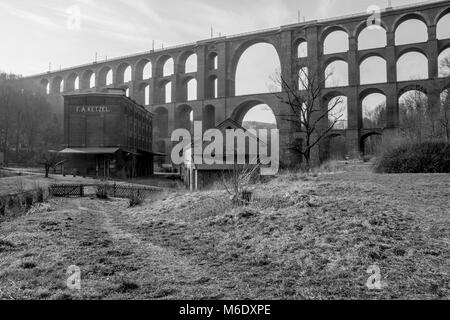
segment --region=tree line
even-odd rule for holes
[[[285,79],[281,76],[281,72],[276,73],[272,78],[273,83],[282,88],[282,93],[274,93],[282,103],[290,107],[292,115],[285,119],[294,123],[297,132],[301,135],[301,139],[296,139],[291,148],[302,156],[307,170],[311,167],[311,161],[313,150],[327,139],[327,135],[334,129],[339,128],[337,125],[346,118],[342,109],[344,102],[341,97],[333,98],[327,106],[321,106],[320,100],[322,96],[322,83],[332,76],[333,70],[328,71],[323,80],[318,72],[310,71],[307,66],[299,69],[299,74],[294,74],[291,80]],[[438,140],[450,142],[450,79],[446,88],[441,94],[439,105],[431,105],[427,99],[426,94],[415,91],[409,92],[399,104],[399,119],[400,125],[399,132],[402,137],[412,141]],[[364,128],[386,128],[386,103],[381,103],[363,117]],[[441,61],[440,71],[448,80],[450,76],[450,55]],[[437,81],[435,90],[439,92],[439,81]],[[372,144],[378,143],[379,139],[375,139]],[[374,150],[376,145],[372,145],[369,149]],[[341,144],[340,148],[345,148],[345,144]]]
[[[6,164],[35,165],[40,154],[45,153],[49,150],[60,149],[63,140],[62,112],[56,112],[57,108],[49,101],[47,97],[38,86],[34,86],[17,75],[0,72],[0,150],[4,155]]]

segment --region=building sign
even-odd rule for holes
[[[75,109],[76,113],[109,113],[111,112],[111,108],[110,106],[100,105],[91,105],[89,106],[75,106]]]

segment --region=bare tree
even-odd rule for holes
[[[446,89],[441,96],[441,101],[440,118],[440,122],[443,133],[442,134],[448,142],[449,140],[450,142],[450,100],[449,89]]]
[[[441,127],[443,131],[443,135],[449,142],[450,140],[450,89],[446,89],[441,95],[440,121]],[[443,76],[450,76],[450,55],[446,57],[441,61],[441,68]]]
[[[450,55],[442,59],[440,64],[441,69],[440,70],[441,76],[450,76]]]
[[[403,136],[414,141],[422,141],[425,139],[430,139],[433,134],[432,119],[427,97],[425,93],[417,90],[412,90],[402,96],[399,107],[400,125],[400,131]]]
[[[54,168],[63,163],[65,161],[61,161],[61,159],[58,153],[56,152],[50,151],[46,151],[48,152],[43,152],[39,153],[36,157],[36,163],[40,164],[40,165],[44,166],[45,172],[45,178],[49,178],[49,173],[51,168]]]
[[[308,68],[301,68],[299,72],[298,85],[294,83],[290,83],[279,74],[272,80],[280,84],[283,89],[281,93],[275,93],[281,102],[289,106],[293,115],[285,120],[293,122],[297,125],[297,131],[301,133],[303,143],[294,145],[290,148],[301,154],[306,164],[305,169],[309,171],[311,167],[311,157],[312,151],[328,134],[333,129],[344,115],[334,115],[334,119],[330,119],[330,115],[343,103],[343,99],[339,97],[333,99],[325,106],[321,105],[323,83],[319,74],[315,72],[309,72]],[[332,72],[325,74],[325,82],[332,76]]]
[[[0,112],[2,115],[0,123],[0,136],[1,148],[4,153],[5,157],[5,163],[8,163],[8,151],[10,136],[12,131],[11,126],[13,106],[13,98],[14,94],[13,89],[5,74],[3,72],[0,76]]]
[[[41,91],[39,86],[26,81],[17,76],[0,72],[0,149],[5,155],[5,163],[12,161],[29,164],[36,151],[48,150],[50,148],[58,148],[63,135],[61,118],[52,109],[52,105]]]
[[[437,101],[429,101],[427,95],[423,92],[416,89],[408,92],[401,96],[399,105],[400,127],[400,132],[404,137],[413,141],[420,141],[438,139],[444,139],[449,140],[450,132],[449,123],[450,125],[450,110],[449,89],[442,91],[440,97]],[[430,90],[433,94],[441,92],[442,84],[440,81],[434,81]],[[450,58],[448,63],[450,64]]]
[[[374,107],[373,109],[363,109],[363,127],[366,128],[382,128],[385,126],[386,120],[386,104],[387,103],[383,102]]]

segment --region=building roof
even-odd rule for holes
[[[120,150],[120,148],[67,148],[59,152],[61,154],[94,154],[92,155],[99,154],[114,154]]]
[[[109,148],[95,147],[91,147],[89,148],[67,148],[63,150],[58,152],[58,153],[63,154],[82,154],[93,155],[110,154],[114,154],[120,150],[124,151],[125,152],[137,155],[142,155],[138,152],[127,149],[121,148]],[[144,151],[151,154],[155,156],[166,156],[166,154],[152,151]]]
[[[154,116],[155,114],[144,106],[140,104],[136,101],[126,96],[122,88],[107,88],[111,91],[105,92],[97,92],[99,91],[91,92],[77,92],[61,94],[64,98],[69,97],[67,98],[74,97],[99,96],[104,97],[117,97],[131,102],[135,105],[140,108],[144,111]]]

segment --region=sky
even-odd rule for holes
[[[50,62],[53,70],[92,62],[97,51],[99,60],[151,50],[153,39],[156,47],[175,45],[209,38],[212,26],[214,36],[236,34],[298,22],[298,9],[307,20],[320,19],[361,12],[365,12],[370,5],[377,5],[382,8],[387,6],[388,0],[261,0],[257,1],[253,0],[164,0],[31,0],[0,0],[0,27],[1,33],[0,70],[26,76],[48,71]],[[393,6],[409,4],[424,1],[418,0],[392,0]]]
[[[56,0],[0,0],[0,27],[1,33],[0,70],[25,76],[47,72],[51,63],[51,71],[93,62],[97,52],[98,61],[151,50],[154,41],[156,48],[188,43],[210,38],[212,29],[214,36],[236,34],[281,26],[298,22],[298,13],[307,20],[323,19],[364,12],[371,6],[375,5],[383,9],[389,4],[387,0],[220,0]],[[236,95],[273,91],[273,81],[269,79],[279,67],[278,56],[274,48],[266,44],[257,44],[247,50],[239,61],[236,77]],[[267,106],[261,106],[248,113],[245,119],[273,123],[275,119]],[[330,81],[334,83],[345,83],[347,76],[346,66],[335,65],[335,74]],[[414,30],[414,26],[405,26],[404,40],[418,39],[420,30]],[[342,35],[330,40],[330,46],[348,46],[346,35]],[[409,60],[404,68],[407,77],[410,70],[420,65],[421,57]],[[391,0],[393,7],[427,1],[421,0]],[[369,81],[380,67],[375,64],[368,68],[365,76]],[[369,43],[377,41],[375,31],[364,37]],[[383,101],[379,97],[370,103],[375,106]],[[443,28],[450,30],[450,17]],[[422,32],[427,37],[425,28]],[[423,75],[428,72],[422,69]],[[259,83],[253,79],[261,79]]]

